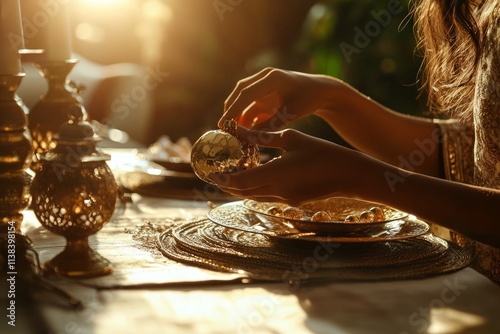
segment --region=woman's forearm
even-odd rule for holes
[[[379,201],[404,211],[415,215],[421,219],[443,226],[479,241],[500,248],[500,191],[493,189],[488,189],[450,181],[409,172],[388,165],[377,163],[376,172],[370,175],[378,175],[371,186],[365,190],[366,200]]]
[[[390,164],[428,175],[439,176],[439,133],[437,127],[428,119],[410,116],[392,111],[346,85],[344,91],[337,89],[331,95],[324,98],[326,102],[323,108],[315,113],[328,123],[350,144],[357,149],[375,158]],[[339,105],[338,99],[342,99],[343,104]]]

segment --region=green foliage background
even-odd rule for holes
[[[326,74],[342,79],[374,100],[396,111],[413,115],[425,115],[425,96],[419,97],[418,73],[422,59],[417,55],[412,18],[410,12],[411,1],[383,0],[326,0],[317,2],[312,8],[304,25],[303,35],[296,41],[296,56],[307,55],[311,72]],[[390,2],[399,4],[403,9],[400,13],[392,15],[389,24],[385,27],[380,26],[380,33],[371,38],[366,47],[357,48],[359,52],[353,53],[347,58],[340,45],[343,42],[355,47],[356,30],[366,31],[366,24],[376,22],[374,13],[386,10]],[[294,126],[304,131],[332,139],[337,139],[320,121],[313,118],[301,121]]]

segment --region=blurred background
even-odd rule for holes
[[[74,54],[80,61],[71,74],[72,78],[85,84],[87,88],[84,94],[85,106],[91,118],[128,132],[133,139],[147,146],[163,134],[174,140],[184,136],[193,141],[206,131],[214,129],[223,109],[224,101],[239,79],[252,74],[267,66],[331,75],[340,78],[375,100],[397,111],[417,115],[425,109],[425,96],[417,100],[417,74],[421,59],[416,55],[412,19],[408,16],[409,4],[408,0],[138,0],[72,0],[69,5]],[[342,142],[332,130],[315,117],[310,117],[291,125],[301,130],[337,142]],[[36,28],[36,15],[47,9],[30,7],[25,0],[22,5],[23,20],[31,20]],[[40,91],[24,89],[22,98],[29,106],[39,97]],[[37,40],[34,32],[25,32],[26,48],[37,48]],[[28,74],[32,71],[26,63],[25,68]]]

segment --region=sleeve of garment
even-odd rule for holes
[[[440,130],[441,165],[442,175],[448,180],[465,183],[474,184],[476,180],[474,176],[476,167],[474,157],[475,131],[472,126],[465,125],[456,120],[433,120]],[[480,243],[452,231],[439,225],[431,224],[431,229],[432,233],[445,239],[453,241],[468,250],[473,257],[472,267],[491,279],[491,280],[500,285],[500,250]]]
[[[443,177],[449,180],[467,183],[500,190],[500,41],[500,2],[490,2],[481,17],[481,26],[485,27],[482,43],[482,52],[476,75],[474,101],[472,113],[473,124],[467,125],[456,120],[436,120],[435,122],[439,127],[441,134],[441,152]]]
[[[440,132],[441,164],[440,168],[444,177],[449,180],[472,184],[474,181],[474,130],[471,126],[465,125],[456,120],[432,120],[439,128]]]
[[[481,26],[486,27],[482,45],[483,49],[476,76],[472,124],[466,124],[458,120],[434,120],[440,131],[440,152],[441,176],[452,181],[466,183],[484,187],[500,189],[500,2],[492,1],[484,8],[484,12],[481,18]],[[465,248],[471,253],[473,260],[470,266],[488,277],[494,282],[500,285],[500,250],[478,242],[435,224],[431,224],[431,232],[436,235],[445,239],[451,240]],[[461,203],[457,203],[457,210],[466,209],[460,207]]]
[[[483,41],[483,48],[476,78],[474,105],[475,145],[474,151],[475,159],[474,184],[479,186],[500,189],[500,5],[497,1],[494,5],[492,13],[485,18],[488,22]]]
[[[474,180],[474,129],[470,126],[465,125],[458,120],[453,119],[447,120],[433,119],[433,123],[439,128],[439,161],[440,177],[453,181],[472,184]],[[464,246],[461,236],[446,228],[436,224],[431,224],[431,233],[447,240],[452,240]]]

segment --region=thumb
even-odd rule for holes
[[[246,143],[259,146],[271,148],[277,148],[285,150],[296,145],[298,141],[300,136],[300,132],[292,129],[288,129],[280,131],[274,132],[270,132],[258,130],[250,129],[240,126],[238,126],[237,130],[237,134],[239,138],[245,141]]]

